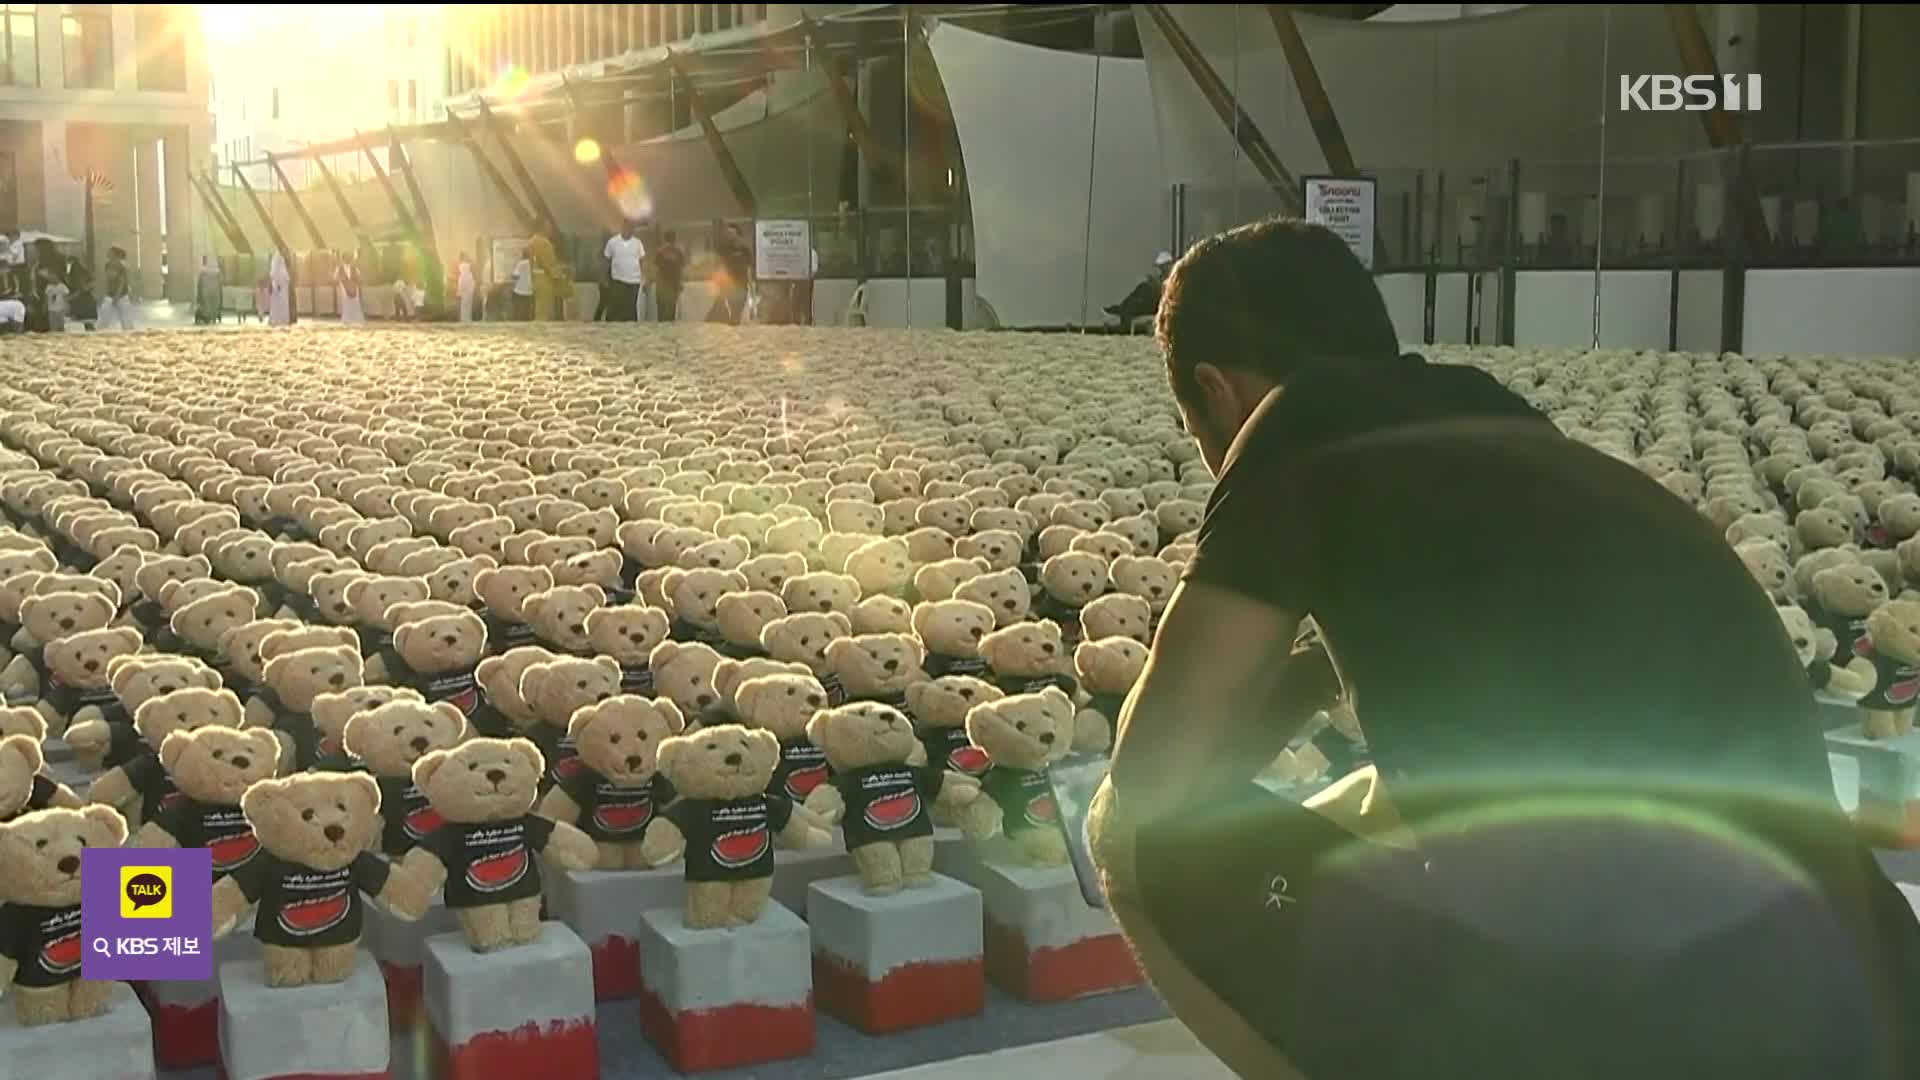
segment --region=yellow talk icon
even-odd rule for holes
[[[120,917],[128,919],[170,919],[172,914],[172,866],[138,866],[128,865],[120,868]]]

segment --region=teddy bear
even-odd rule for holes
[[[314,771],[359,771],[360,766],[346,751],[344,743],[345,728],[354,716],[397,700],[424,702],[420,694],[413,689],[369,684],[314,696],[310,711],[316,738],[313,763],[307,768]]]
[[[355,967],[364,914],[362,895],[380,900],[405,920],[427,904],[429,891],[406,871],[369,851],[381,830],[381,792],[373,777],[363,773],[311,773],[253,783],[241,796],[240,808],[262,851],[217,882],[211,895],[215,928],[231,928],[249,908],[254,908],[253,934],[261,944],[267,986],[286,987],[344,982]]]
[[[781,589],[781,600],[789,612],[838,612],[850,616],[862,596],[859,581],[852,576],[826,571],[815,571],[788,579]]]
[[[1017,857],[1028,864],[1059,865],[1067,860],[1067,841],[1052,794],[1049,769],[1069,751],[1075,712],[1072,700],[1064,691],[1053,687],[1034,693],[1020,693],[976,705],[968,711],[966,726],[969,739],[987,755],[992,764],[980,782],[983,799],[976,800],[961,817],[961,826],[970,839],[980,842],[997,831],[1008,838]]]
[[[829,643],[827,651],[828,674],[822,685],[831,680],[845,695],[846,701],[875,701],[905,709],[905,688],[913,682],[926,680],[927,676],[921,665],[925,657],[924,648],[919,639],[909,634],[872,634],[837,638]]]
[[[1816,626],[1834,634],[1838,656],[1854,656],[1856,643],[1867,634],[1866,621],[1872,611],[1888,600],[1888,586],[1876,571],[1858,562],[1844,562],[1815,573],[1812,578],[1812,590],[1804,605]]]
[[[757,922],[771,893],[775,837],[790,848],[819,848],[831,842],[831,834],[785,796],[767,793],[779,758],[779,742],[771,732],[751,730],[740,725],[722,724],[666,739],[658,749],[658,769],[671,784],[678,798],[655,818],[642,843],[642,858],[647,866],[660,866],[683,856],[687,886],[685,920],[691,929],[715,929]]]
[[[1756,539],[1743,542],[1734,549],[1756,583],[1766,590],[1777,606],[1791,600],[1792,573],[1785,551],[1772,541]]]
[[[713,715],[713,711],[720,702],[712,677],[723,657],[712,646],[668,640],[655,646],[649,656],[649,664],[654,680],[655,697],[673,701],[690,723],[697,725]]]
[[[211,689],[201,686],[186,686],[147,698],[135,711],[133,744],[117,754],[122,760],[97,776],[87,788],[88,801],[115,806],[133,825],[148,820],[180,798],[178,787],[162,765],[158,750],[172,732],[210,726],[245,727],[244,716],[239,700],[231,691]]]
[[[812,675],[809,668],[802,664],[780,661],[765,657],[753,657],[745,660],[723,659],[713,670],[711,682],[719,701],[708,713],[709,717],[735,720],[739,719],[736,696],[739,687],[751,679],[778,674]]]
[[[1180,572],[1176,566],[1160,557],[1152,555],[1124,555],[1114,559],[1108,568],[1112,589],[1116,592],[1139,597],[1148,603],[1151,613],[1149,632],[1157,628],[1158,622],[1178,583]]]
[[[1104,753],[1110,746],[1122,706],[1144,669],[1148,653],[1147,647],[1136,639],[1124,636],[1107,636],[1084,641],[1074,649],[1073,662],[1079,684],[1090,700],[1076,713],[1073,749]]]
[[[954,591],[953,598],[982,604],[994,613],[997,627],[1003,628],[1025,621],[1030,614],[1033,598],[1026,576],[1016,567],[985,573],[962,583]]]
[[[746,591],[746,578],[736,571],[709,569],[684,570],[670,567],[664,574],[663,585],[667,608],[673,615],[670,639],[677,642],[703,644],[717,649],[726,640],[719,626],[717,610],[720,599],[730,593]]]
[[[1069,551],[1049,557],[1041,565],[1038,577],[1040,593],[1031,613],[1056,623],[1060,627],[1063,645],[1070,648],[1085,638],[1085,632],[1081,625],[1083,607],[1105,593],[1110,583],[1106,563],[1098,556],[1087,552]]]
[[[586,625],[590,648],[594,654],[613,658],[621,667],[620,693],[652,697],[654,692],[654,681],[649,658],[652,649],[667,638],[670,632],[670,617],[662,610],[637,604],[597,608],[587,614]]]
[[[221,647],[222,634],[258,619],[259,594],[248,588],[236,586],[202,597],[175,610],[169,621],[170,636],[167,651],[180,653],[199,659],[224,677],[229,663]]]
[[[574,655],[587,655],[591,650],[591,642],[586,629],[586,620],[589,614],[606,603],[606,592],[597,585],[556,586],[526,597],[522,604],[522,616],[531,627],[538,642],[553,651]]]
[[[923,602],[950,599],[958,587],[965,582],[993,570],[992,566],[985,558],[962,558],[954,557],[924,563],[915,570],[912,581],[912,592]]]
[[[528,597],[553,587],[551,571],[544,567],[504,566],[476,571],[473,581],[474,590],[486,611],[487,635],[491,650],[497,655],[513,648],[537,643],[537,633],[529,623],[523,606]]]
[[[452,749],[471,735],[471,729],[457,708],[445,702],[435,705],[410,699],[399,699],[353,713],[347,720],[341,738],[350,758],[359,761],[375,780],[381,795],[381,853],[396,860],[440,824],[440,819],[412,778],[412,764],[431,751]]]
[[[41,742],[44,723],[32,709],[16,709],[17,718],[9,717],[0,731],[11,732],[0,736],[0,822],[10,821],[24,814],[54,807],[76,808],[85,805],[70,787],[45,774]]]
[[[130,627],[108,627],[79,633],[48,642],[41,651],[46,673],[33,702],[47,722],[50,735],[62,735],[73,722],[106,721],[119,704],[109,679],[113,660],[135,654],[144,646],[138,631]],[[7,703],[22,704],[17,699]]]
[[[533,709],[519,694],[520,677],[529,666],[558,658],[556,654],[538,646],[521,646],[484,659],[476,666],[475,675],[482,701],[480,710],[471,720],[476,733],[487,737],[504,738],[530,732],[538,722]]]
[[[1858,703],[1863,713],[1863,731],[1869,739],[1887,739],[1911,733],[1916,699],[1920,699],[1920,601],[1893,600],[1876,608],[1866,619],[1865,635],[1856,641],[1852,652],[1872,664],[1876,682]]]
[[[736,569],[747,579],[749,590],[780,594],[786,581],[808,572],[808,563],[803,555],[765,552],[750,558]]]
[[[723,593],[714,607],[714,619],[721,639],[713,646],[727,659],[741,660],[764,656],[760,636],[766,625],[788,614],[788,609],[778,594],[748,590]]]
[[[826,651],[833,640],[852,636],[852,621],[842,613],[797,612],[776,620],[763,629],[761,642],[770,659],[806,665],[828,691],[829,707],[845,703],[844,690],[833,675]]]
[[[910,685],[906,689],[907,714],[912,721],[929,763],[976,778],[984,775],[991,763],[985,752],[971,742],[966,733],[966,715],[973,706],[982,702],[997,701],[1005,696],[998,688],[981,679],[963,675],[947,675]],[[956,825],[936,807],[936,823],[946,825]]]
[[[455,707],[471,721],[480,714],[483,705],[475,671],[487,653],[486,624],[477,613],[462,609],[457,614],[437,614],[423,618],[409,618],[397,623],[390,646],[367,665],[366,680],[415,690],[429,703],[447,702]]]
[[[1777,606],[1776,611],[1806,670],[1812,688],[1855,699],[1861,698],[1872,690],[1877,679],[1872,662],[1864,657],[1850,656],[1846,666],[1834,665],[1836,642],[1830,632],[1816,628],[1805,610],[1796,605]]]
[[[842,572],[857,581],[861,597],[887,596],[905,600],[914,568],[906,543],[895,537],[868,542],[855,550],[846,559]]]
[[[898,710],[876,702],[862,701],[815,713],[806,726],[808,738],[824,752],[831,775],[805,799],[804,806],[823,821],[842,824],[845,846],[855,863],[865,891],[872,896],[890,894],[904,887],[932,885],[934,809],[953,815],[980,795],[979,780],[927,763],[907,717]]]
[[[572,715],[582,707],[604,701],[619,694],[621,671],[618,663],[609,657],[588,658],[558,655],[531,664],[520,673],[519,696],[529,706],[537,723],[524,734],[540,748],[549,768],[543,782],[542,791],[573,773],[579,766],[566,735]]]
[[[540,858],[563,870],[589,870],[598,862],[596,844],[576,827],[532,814],[539,783],[548,770],[537,746],[525,739],[479,738],[424,754],[412,766],[412,779],[443,823],[416,843],[399,864],[429,892],[442,888],[446,907],[456,914],[470,948],[481,953],[534,942],[540,933],[542,903]],[[425,905],[423,896],[410,909],[417,916]]]
[[[336,645],[295,650],[275,655],[265,663],[263,692],[256,698],[272,716],[272,726],[286,744],[282,758],[292,770],[308,770],[321,760],[321,733],[314,723],[312,709],[315,698],[322,694],[338,692],[364,685],[363,664],[358,647]]]
[[[0,675],[0,691],[4,691],[7,704],[20,705],[42,699],[52,677],[47,649],[51,643],[110,629],[118,605],[102,594],[56,591],[26,596],[20,604],[21,628],[12,639],[14,656]],[[52,705],[52,710],[65,715],[72,702]],[[119,628],[116,632],[138,634],[130,628]],[[57,725],[55,734],[65,725]]]
[[[734,689],[734,714],[742,726],[772,733],[779,742],[780,754],[770,781],[770,791],[800,804],[830,774],[823,749],[808,738],[807,723],[815,713],[827,707],[826,690],[809,674],[780,673],[747,678]]]
[[[130,847],[204,847],[210,850],[213,877],[216,882],[250,862],[258,853],[258,842],[239,805],[246,788],[276,774],[282,745],[273,731],[212,725],[192,730],[176,730],[166,736],[159,749],[159,763],[176,786],[179,798],[161,806],[155,815],[145,821],[129,842]]]
[[[995,630],[981,639],[978,648],[988,667],[988,679],[1008,695],[1034,692],[1056,686],[1071,696],[1077,692],[1077,684],[1070,673],[1071,656],[1063,644],[1059,626],[1050,620],[1021,622]]]
[[[599,870],[642,869],[641,842],[658,809],[672,802],[671,785],[657,773],[657,752],[663,741],[685,730],[683,717],[671,701],[655,701],[631,695],[620,695],[577,709],[568,723],[567,737],[579,766],[546,793],[536,812],[543,817],[576,825],[596,843]]]
[[[359,636],[362,658],[371,661],[390,647],[395,626],[389,610],[397,605],[421,602],[430,599],[430,589],[425,579],[380,575],[366,575],[349,582],[344,589],[344,596],[352,611],[351,623]]]
[[[0,822],[0,924],[10,931],[0,942],[0,989],[12,997],[15,1016],[22,1027],[88,1019],[108,1012],[115,983],[81,979],[84,953],[81,921],[82,853],[87,847],[115,848],[127,839],[127,823],[110,807],[90,806],[83,808],[48,808]]]

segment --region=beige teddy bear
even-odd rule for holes
[[[1067,754],[1071,745],[1075,711],[1072,699],[1056,687],[1037,692],[1016,694],[972,707],[966,722],[969,739],[986,753],[992,764],[980,783],[984,799],[977,800],[961,818],[961,825],[971,840],[983,840],[997,830],[1008,838],[1019,858],[1031,864],[1058,865],[1067,861],[1067,840],[1053,798],[1048,769]]]
[[[641,849],[644,863],[657,867],[684,855],[687,890],[685,920],[690,929],[709,929],[751,924],[759,918],[771,893],[775,837],[794,848],[822,847],[831,842],[831,834],[784,796],[767,793],[779,756],[779,742],[772,733],[724,723],[665,740],[658,752],[658,770],[667,777],[677,797],[648,830]]]
[[[770,792],[801,803],[830,775],[824,751],[807,736],[807,723],[815,713],[827,707],[826,690],[809,674],[783,672],[747,678],[735,687],[733,712],[742,726],[772,733],[779,742],[780,756],[770,780]]]
[[[737,691],[748,680],[769,675],[786,674],[811,675],[806,665],[775,660],[765,657],[755,657],[744,660],[724,659],[713,669],[712,684],[719,701],[708,713],[709,722],[720,722],[724,720],[738,720]]]
[[[211,726],[244,727],[244,717],[239,701],[231,691],[209,689],[198,685],[181,687],[150,697],[136,709],[131,746],[118,748],[121,761],[96,777],[87,788],[88,801],[114,806],[134,826],[150,819],[180,798],[177,786],[162,764],[158,751],[172,732]]]
[[[480,570],[474,574],[473,584],[476,595],[485,608],[490,647],[496,655],[509,649],[537,643],[537,634],[528,621],[524,608],[526,598],[553,587],[552,572],[544,567],[507,566]]]
[[[345,723],[342,740],[348,754],[374,777],[380,792],[383,824],[380,839],[381,854],[397,860],[442,822],[422,791],[413,783],[412,765],[429,752],[451,749],[472,735],[465,718],[452,704],[429,705],[421,701],[404,698],[353,713]]]
[[[322,693],[314,697],[310,711],[316,738],[314,750],[315,759],[310,769],[316,771],[357,771],[358,765],[348,755],[344,742],[345,729],[355,715],[398,701],[424,702],[417,690],[381,685],[361,685],[337,692]]]
[[[272,715],[272,726],[285,745],[281,758],[293,772],[313,768],[323,756],[320,747],[322,736],[312,717],[313,701],[322,694],[339,692],[364,685],[363,664],[359,650],[353,646],[337,645],[293,650],[275,655],[264,666],[264,688],[258,698]]]
[[[1812,590],[1804,605],[1817,626],[1835,635],[1837,655],[1848,657],[1855,655],[1855,645],[1867,632],[1866,620],[1873,610],[1888,600],[1890,590],[1877,572],[1861,563],[1846,561],[1812,574]]]
[[[1916,700],[1920,700],[1920,601],[1893,600],[1876,608],[1866,619],[1866,635],[1856,641],[1853,653],[1873,665],[1875,680],[1872,688],[1860,701],[1865,735],[1872,739],[1892,738],[1912,732]]]
[[[827,658],[827,650],[833,640],[852,636],[852,621],[842,613],[797,612],[776,620],[763,629],[761,643],[771,659],[806,665],[828,690],[830,707],[845,703],[844,692],[831,676],[831,666]]]
[[[565,870],[587,870],[598,861],[594,842],[574,826],[533,815],[532,811],[546,766],[538,748],[526,739],[474,738],[451,749],[428,752],[413,765],[413,779],[443,823],[417,842],[400,863],[428,892],[442,888],[446,906],[456,914],[471,948],[480,953],[532,942],[539,937],[542,905],[540,857]],[[408,911],[420,915],[427,898],[421,895]]]
[[[721,595],[714,609],[715,622],[721,640],[714,647],[726,658],[743,660],[765,655],[759,640],[766,625],[790,613],[781,597],[775,593],[749,590],[727,592]]]
[[[548,774],[542,781],[542,792],[581,767],[566,736],[571,719],[577,710],[612,698],[620,692],[621,667],[611,657],[556,657],[529,665],[520,675],[519,696],[530,708],[537,722],[525,735],[541,749],[548,766]]]
[[[932,884],[934,808],[953,815],[981,794],[978,780],[928,763],[905,714],[877,702],[863,701],[816,713],[806,726],[809,739],[823,750],[832,774],[805,799],[805,808],[826,822],[842,824],[845,846],[853,858],[866,892],[875,896]]]
[[[215,882],[244,867],[258,854],[258,842],[239,805],[248,786],[275,775],[282,746],[273,732],[260,729],[239,730],[224,726],[207,726],[192,730],[177,730],[166,736],[159,749],[159,762],[176,787],[180,798],[162,805],[154,816],[147,819],[129,842],[134,847],[203,847],[209,849]],[[161,702],[150,702],[145,708],[151,709]]]
[[[921,666],[925,657],[924,648],[919,639],[909,634],[869,634],[836,639],[829,643],[827,651],[828,672],[822,686],[837,686],[847,701],[875,701],[905,709],[905,687],[928,677]]]
[[[673,801],[671,785],[656,772],[659,747],[668,738],[681,733],[686,727],[677,707],[669,701],[654,701],[631,695],[620,695],[576,710],[566,731],[579,766],[547,792],[536,811],[543,817],[576,825],[597,845],[599,870],[644,869],[640,843],[659,809]]]
[[[350,582],[345,586],[344,596],[352,611],[352,624],[359,636],[363,659],[370,661],[389,649],[396,624],[390,611],[398,605],[416,603],[430,599],[431,590],[425,579],[383,575],[366,575]]]
[[[1030,613],[1033,597],[1027,580],[1018,568],[1007,568],[978,576],[960,584],[954,591],[954,598],[982,604],[994,612],[997,626],[1003,628],[1024,621]]]
[[[665,611],[633,603],[595,609],[587,614],[586,625],[591,651],[597,655],[612,657],[621,667],[621,693],[651,697],[655,690],[649,658],[652,649],[669,637],[671,619]]]
[[[1060,626],[1063,645],[1069,649],[1085,639],[1086,633],[1082,626],[1083,612],[1086,606],[1105,594],[1110,585],[1107,563],[1099,556],[1085,551],[1069,551],[1049,557],[1041,564],[1038,581],[1041,591],[1033,613]]]
[[[990,680],[1008,695],[1034,692],[1050,687],[1057,687],[1072,696],[1078,689],[1073,676],[1067,673],[1071,670],[1071,655],[1064,647],[1059,626],[1049,620],[1019,622],[1003,627],[980,639],[979,654],[987,662]]]
[[[114,660],[135,655],[144,645],[137,630],[130,627],[106,627],[68,635],[45,644],[41,654],[45,669],[34,703],[47,722],[50,736],[63,734],[73,722],[104,721],[117,703],[109,678]],[[9,705],[25,703],[10,696]]]
[[[591,641],[586,626],[587,617],[606,603],[606,593],[597,585],[560,585],[531,595],[522,602],[522,615],[533,630],[537,640],[552,651],[583,656],[591,650]]]
[[[470,721],[481,714],[482,703],[476,670],[487,654],[486,625],[478,614],[461,608],[454,613],[440,613],[419,617],[395,610],[399,617],[389,649],[367,664],[366,680],[414,690],[428,703],[447,702],[460,710]]]
[[[1834,664],[1836,644],[1833,633],[1815,627],[1807,613],[1795,604],[1775,608],[1808,676],[1810,685],[1815,689],[1857,699],[1869,693],[1877,680],[1871,660],[1858,656],[1849,656],[1845,666]]]
[[[805,556],[795,553],[782,553],[770,551],[751,557],[736,569],[746,578],[749,590],[772,593],[778,596],[787,581],[808,572],[808,564]]]
[[[495,739],[528,733],[539,723],[532,707],[520,697],[520,677],[529,666],[558,658],[556,654],[538,646],[521,646],[482,660],[476,668],[475,676],[481,692],[482,704],[478,713],[470,719],[477,734]]]
[[[971,742],[966,731],[966,716],[974,705],[999,700],[1005,696],[998,688],[982,679],[961,675],[947,675],[907,686],[907,712],[914,725],[928,762],[974,778],[983,776],[991,764],[985,752]],[[936,823],[950,825],[958,823],[944,818],[936,807]]]
[[[663,582],[668,610],[674,615],[669,638],[676,642],[702,644],[717,648],[726,641],[719,625],[718,606],[724,596],[748,589],[745,577],[736,571],[709,569],[683,570],[674,568],[667,571]]]
[[[10,821],[24,814],[54,807],[76,808],[84,804],[69,787],[45,774],[41,741],[44,723],[32,709],[17,709],[8,711],[17,715],[8,718],[3,729],[10,732],[0,737],[0,822]]]
[[[0,822],[0,910],[11,933],[0,947],[0,989],[10,994],[19,1025],[33,1026],[91,1018],[106,1013],[116,984],[82,979],[83,941],[81,922],[82,853],[87,847],[114,848],[126,841],[127,825],[117,812],[103,805],[79,809],[50,807]]]
[[[924,563],[915,570],[912,582],[913,592],[924,602],[950,599],[961,584],[992,571],[994,567],[986,558],[960,558],[956,557]]]
[[[261,943],[267,986],[284,987],[345,982],[356,964],[364,912],[362,894],[380,900],[405,919],[425,907],[430,891],[401,866],[393,866],[370,850],[381,828],[381,793],[372,775],[335,772],[262,780],[246,788],[240,807],[263,851],[215,884],[212,899],[215,929],[231,928],[250,906],[255,908],[254,935]]]
[[[1148,654],[1148,648],[1133,637],[1109,636],[1083,642],[1074,650],[1073,663],[1081,688],[1090,698],[1076,716],[1073,749],[1104,753],[1110,746],[1122,706],[1144,669]]]

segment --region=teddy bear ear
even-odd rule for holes
[[[410,771],[412,781],[416,788],[424,790],[428,785],[432,777],[450,757],[450,750],[433,750],[422,756],[415,761]]]
[[[196,554],[188,558],[188,564],[198,575],[203,577],[211,574],[212,570],[211,560],[205,556]]]
[[[118,810],[104,804],[90,804],[80,809],[83,818],[94,832],[95,847],[117,847],[125,843],[128,833],[127,822]]]
[[[168,734],[161,744],[159,755],[163,767],[171,772],[183,754],[191,747],[193,741],[192,732],[176,731]],[[147,706],[143,706],[141,711],[147,711]]]
[[[591,597],[596,608],[606,603],[606,593],[600,586],[590,584],[584,587],[587,595]]]
[[[659,698],[654,701],[654,707],[666,721],[671,732],[676,735],[688,729],[684,715],[676,703],[666,698]]]
[[[240,808],[249,823],[257,827],[263,818],[270,814],[277,798],[285,793],[291,782],[291,778],[268,778],[253,782],[242,794]]]
[[[539,697],[539,686],[545,675],[544,666],[536,663],[524,668],[520,673],[515,692],[525,701],[532,701]]]
[[[248,729],[245,733],[261,759],[269,763],[268,775],[272,775],[277,770],[282,754],[283,747],[278,735],[274,730],[262,727]]]
[[[617,678],[621,675],[621,667],[618,661],[612,657],[604,655],[594,657],[594,663],[601,669],[607,671]]]
[[[11,755],[19,757],[26,765],[29,772],[36,773],[44,766],[44,756],[39,739],[29,735],[21,734],[0,739],[0,756]]]
[[[408,649],[407,641],[411,639],[414,626],[410,623],[405,623],[398,626],[394,631],[392,640],[395,650],[404,656]]]
[[[732,587],[734,591],[744,591],[750,588],[750,584],[744,574],[737,571],[728,571],[727,580]]]
[[[513,738],[506,741],[514,753],[525,761],[536,775],[545,775],[546,763],[544,757],[536,744],[526,738]]]
[[[829,619],[840,628],[843,634],[851,635],[853,631],[853,625],[849,615],[839,611],[828,612]]]
[[[340,775],[350,786],[356,797],[365,807],[364,813],[370,817],[378,814],[381,806],[381,793],[376,780],[371,774],[364,772],[351,772]]]
[[[496,565],[483,565],[480,569],[476,570],[473,577],[473,585],[476,590],[485,590],[499,571]],[[476,562],[486,557],[476,557]],[[486,559],[487,563],[492,564],[492,559]]]
[[[656,765],[657,771],[670,777],[672,762],[689,742],[688,737],[676,735],[663,739],[656,751]]]
[[[23,622],[33,619],[33,612],[43,606],[45,602],[43,596],[33,595],[26,598],[19,607]]]
[[[670,665],[679,654],[680,644],[669,640],[660,642],[649,652],[649,666],[656,669]]]

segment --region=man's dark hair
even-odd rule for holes
[[[1156,319],[1156,336],[1166,356],[1173,389],[1183,397],[1195,391],[1194,370],[1197,363],[1251,370],[1282,382],[1309,361],[1391,358],[1399,353],[1397,335],[1371,275],[1339,237],[1328,229],[1293,218],[1272,218],[1236,228],[1201,241],[1177,261],[1166,279]]]

